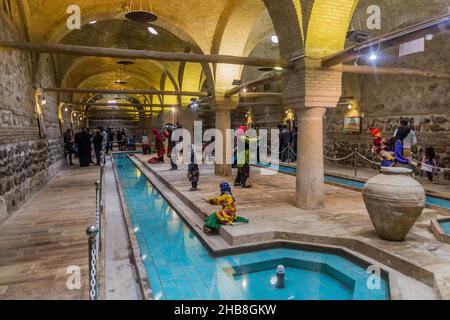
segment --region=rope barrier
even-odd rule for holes
[[[444,172],[449,171],[450,173],[450,168],[446,168],[434,166],[432,165],[426,164],[421,161],[417,160],[413,158],[407,158],[408,160],[413,161],[419,163],[423,166],[425,166],[435,170]]]
[[[379,166],[381,166],[381,163],[373,161],[373,160],[367,158],[363,155],[357,151],[355,151],[356,155],[357,155],[364,160],[372,164]]]
[[[335,161],[337,162],[346,160],[352,157],[353,155],[354,157],[354,153],[351,154],[342,158],[334,158],[328,157],[324,155],[324,158],[331,161]]]
[[[270,153],[278,154],[282,154],[283,153],[290,148],[289,146],[285,148],[285,149],[280,152],[272,151],[270,147],[268,146],[267,147],[269,152],[270,150]]]

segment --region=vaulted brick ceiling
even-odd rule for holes
[[[125,48],[172,52],[219,53],[223,54],[248,55],[262,39],[275,32],[263,1],[259,0],[174,0],[168,1],[152,0],[153,10],[160,18],[150,25],[160,32],[157,36],[150,34],[147,29],[149,25],[128,21],[123,17],[129,9],[131,1],[109,0],[81,0],[76,3],[81,9],[82,30],[69,31],[66,26],[67,8],[75,2],[70,0],[46,0],[44,6],[42,0],[30,0],[23,3],[29,35],[31,41],[53,42],[78,45]],[[118,88],[113,83],[119,76],[128,82],[123,88],[146,89],[174,89],[196,91],[201,89],[205,80],[210,88],[213,81],[213,70],[207,70],[206,76],[200,65],[191,63],[183,64],[172,62],[157,63],[148,61],[138,61],[135,65],[119,68],[115,59],[99,58],[83,58],[58,55],[56,59],[58,78],[61,85],[67,87],[77,87]],[[241,67],[235,67],[229,72],[218,72],[228,77],[220,77],[229,87],[233,79],[240,77]],[[166,103],[179,103],[176,97],[166,97]],[[75,95],[73,99],[83,101],[89,97],[86,95]],[[150,10],[150,1],[142,1],[143,9]],[[134,9],[138,9],[139,1],[132,1]],[[183,98],[183,102],[188,102],[190,98]],[[161,80],[165,78],[165,86]],[[95,20],[95,24],[88,23]]]

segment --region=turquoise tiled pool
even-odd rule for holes
[[[335,176],[325,175],[325,182],[333,183],[362,190],[365,184],[365,183],[359,181],[348,179],[337,177]],[[431,205],[447,209],[450,209],[450,200],[440,198],[428,195],[426,203],[429,205]],[[279,171],[283,173],[294,175],[296,174],[296,168],[288,166],[279,166]],[[270,165],[259,164],[259,166],[270,168]]]
[[[440,224],[443,230],[446,234],[450,235],[450,221],[443,221],[445,222],[440,222]]]
[[[371,299],[384,300],[389,298],[389,288],[386,280],[382,278],[380,289],[368,290],[367,283],[369,275],[364,267],[337,254],[280,248],[222,257],[215,257],[211,255],[197,237],[126,155],[115,155],[114,158],[125,199],[155,299],[185,300],[290,300],[367,300]],[[286,266],[286,289],[277,289],[272,283],[276,268],[280,263]]]

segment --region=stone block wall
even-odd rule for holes
[[[42,108],[48,135],[44,138],[40,138],[34,100],[34,83],[38,83],[44,86],[56,86],[55,74],[50,56],[46,55],[37,56],[17,51],[0,50],[0,220],[10,215],[57,173],[64,163],[63,157],[64,151],[60,125],[57,111],[58,105],[57,96],[46,96],[47,104]],[[21,23],[2,13],[0,13],[0,39],[21,41],[27,39]],[[70,126],[70,121],[66,121],[66,126]]]
[[[354,106],[363,117],[361,134],[343,134],[343,127],[344,118],[349,111],[345,104],[327,111],[325,122],[325,144],[332,155],[339,157],[347,155],[356,147],[367,156],[371,156],[370,151],[373,139],[368,131],[372,127],[380,127],[386,136],[391,136],[402,118],[411,119],[418,138],[418,146],[413,150],[416,158],[420,158],[419,150],[433,145],[437,153],[439,167],[450,167],[450,81],[420,77],[381,75],[354,75],[344,74],[343,79],[343,97],[355,97],[356,102]],[[399,57],[397,49],[386,50],[379,54],[380,58],[377,62],[378,66],[387,67],[412,68],[430,71],[450,73],[450,33],[435,34],[434,40],[425,42],[425,52]],[[448,2],[443,0],[433,1],[433,6],[424,0],[408,1],[408,7],[401,2],[386,1],[380,1],[382,12],[382,29],[373,33],[374,35],[388,32],[403,25],[436,16],[447,12]],[[369,1],[360,2],[359,13],[364,28],[365,24],[364,16]],[[359,22],[354,19],[354,27],[358,26]],[[446,177],[450,179],[450,175],[446,173]]]

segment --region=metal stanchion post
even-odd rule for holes
[[[355,148],[354,153],[354,169],[355,177],[357,177],[358,170],[357,161],[357,156],[358,148]]]
[[[91,226],[87,228],[86,233],[88,236],[88,243],[89,265],[89,292],[90,300],[97,300],[98,296],[97,267],[97,262],[98,254],[97,250],[98,230],[97,226]]]
[[[99,235],[99,240],[101,237],[102,230],[101,225],[102,202],[101,195],[102,191],[101,188],[101,183],[100,181],[96,181],[95,186],[96,184],[96,225],[98,229]],[[98,248],[101,249],[101,241],[99,241],[99,243]]]

